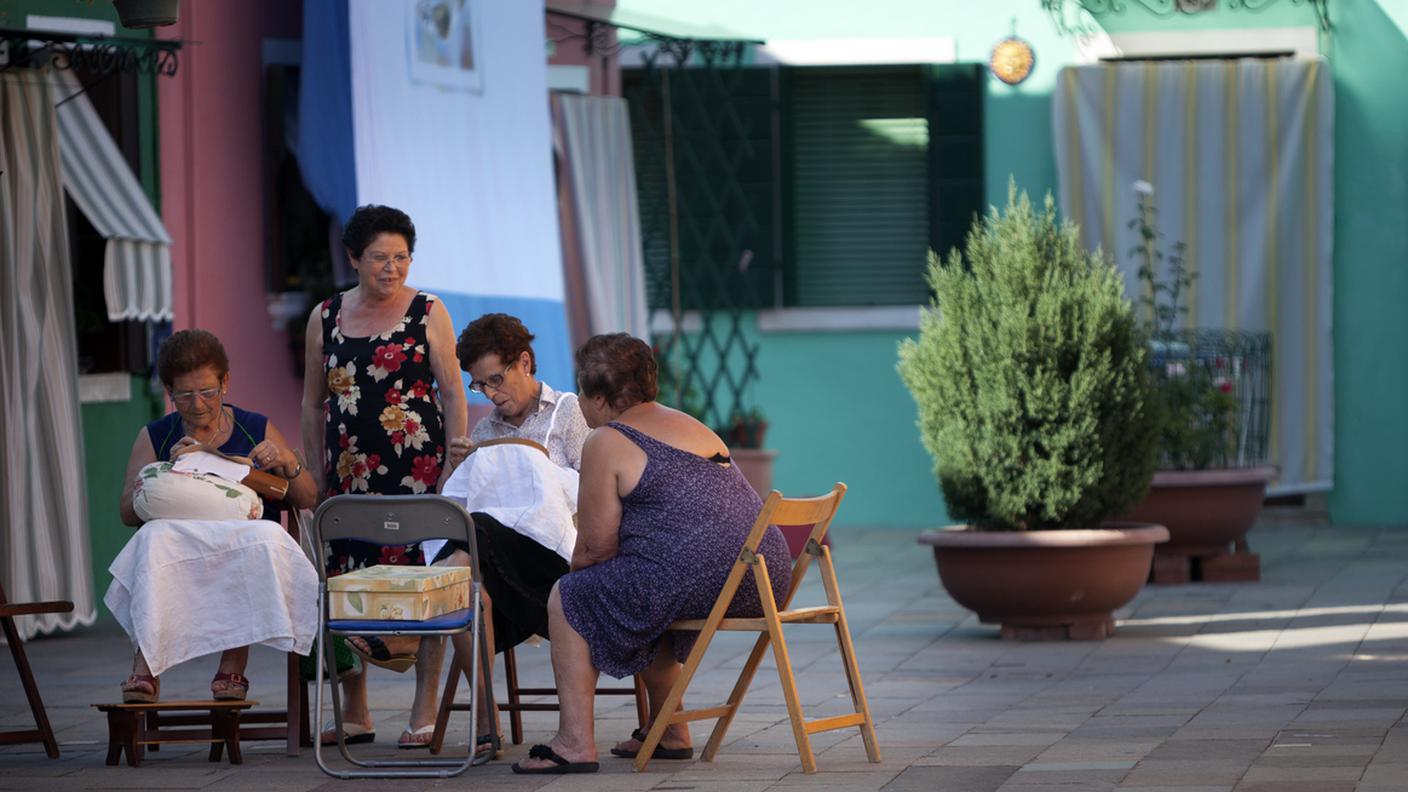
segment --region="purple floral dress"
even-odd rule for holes
[[[328,497],[349,492],[388,495],[434,492],[443,465],[445,438],[437,385],[431,367],[427,334],[429,313],[436,297],[419,291],[398,324],[383,334],[367,337],[347,336],[342,332],[340,318],[343,294],[324,301],[321,312],[324,368],[330,396],[325,403],[325,439],[324,466]],[[424,557],[418,545],[381,547],[361,542],[334,542],[327,572],[331,575],[373,564],[424,564]]]
[[[567,574],[557,582],[566,620],[587,641],[594,667],[618,679],[640,672],[652,662],[667,626],[675,620],[707,617],[761,509],[761,500],[736,467],[720,464],[659,441],[630,426],[615,422],[608,425],[633,441],[646,453],[647,464],[636,487],[622,499],[618,554],[607,561]],[[758,548],[764,556],[774,596],[780,605],[788,592],[792,564],[784,536],[776,526],[769,526]],[[726,615],[733,617],[754,617],[763,615],[754,576],[745,574]],[[677,660],[685,660],[696,633],[676,633],[674,647]]]

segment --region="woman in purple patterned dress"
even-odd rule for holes
[[[415,228],[407,214],[390,207],[370,205],[358,208],[346,224],[342,241],[350,263],[359,276],[357,286],[316,306],[309,318],[301,437],[312,468],[321,498],[349,492],[388,495],[436,492],[443,479],[446,436],[461,436],[467,432],[467,404],[455,351],[456,338],[450,316],[438,298],[405,285],[415,241]],[[380,547],[358,541],[334,542],[327,572],[332,575],[374,564],[425,564],[423,554],[417,545]],[[349,740],[365,742],[375,736],[367,703],[365,672],[345,680],[344,722]],[[441,639],[426,639],[414,659],[418,688],[435,689],[444,648]],[[410,726],[400,741],[404,748],[428,745],[435,713],[432,696],[417,696],[432,703],[412,709]],[[387,651],[376,638],[352,638],[348,644],[373,662]],[[321,739],[336,739],[327,729]]]
[[[653,352],[645,342],[622,333],[590,338],[576,353],[581,408],[592,431],[583,447],[578,509],[578,538],[569,573],[558,581],[548,604],[552,658],[561,708],[559,731],[549,745],[533,746],[527,759],[513,765],[517,773],[594,772],[597,768],[593,721],[594,688],[600,671],[619,678],[641,672],[648,690],[652,719],[657,716],[693,642],[665,630],[674,620],[707,617],[760,510],[761,500],[730,460],[727,446],[712,430],[690,416],[657,403],[657,371]],[[791,564],[784,537],[771,525],[760,546],[777,600],[783,600],[790,584]],[[693,756],[687,724],[669,727],[653,757],[683,759]],[[760,617],[761,605],[752,576],[745,576],[727,615]],[[645,735],[639,731],[611,750],[618,756],[634,757]]]

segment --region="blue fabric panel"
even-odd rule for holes
[[[440,297],[449,313],[457,336],[469,323],[483,314],[496,312],[510,314],[520,319],[535,337],[533,346],[538,368],[538,378],[559,391],[576,392],[576,385],[565,306],[561,301],[536,298],[472,295],[447,291],[426,286],[419,287]],[[484,395],[469,393],[470,399],[488,403]],[[469,379],[466,374],[464,381],[467,389]]]
[[[422,621],[398,620],[360,620],[348,619],[328,620],[328,630],[339,633],[388,632],[392,631],[411,632],[419,630],[435,630],[456,629],[470,625],[473,620],[473,610],[468,608],[450,612],[434,618]]]
[[[357,196],[353,128],[348,0],[304,0],[302,65],[299,92],[298,159],[305,184],[320,207],[340,222],[345,222],[355,210]]]

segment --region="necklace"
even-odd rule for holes
[[[182,421],[183,427],[186,431],[186,434],[204,445],[215,446],[217,441],[225,431],[227,422],[226,409],[222,403],[213,432],[208,438],[204,439],[198,436],[197,432]]]

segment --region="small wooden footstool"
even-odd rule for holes
[[[228,749],[229,761],[232,765],[242,764],[239,718],[242,711],[257,705],[257,700],[235,701],[196,700],[141,703],[96,704],[91,705],[108,716],[109,738],[106,765],[119,765],[121,755],[125,752],[129,766],[140,767],[145,747],[150,746],[155,752],[161,744],[211,743],[209,762],[219,762],[224,749]]]

